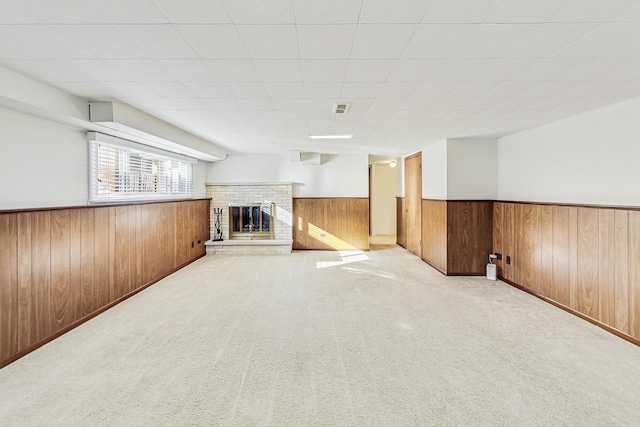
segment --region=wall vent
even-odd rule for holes
[[[345,114],[347,113],[350,106],[350,104],[348,103],[334,103],[333,109],[333,113],[336,114]]]

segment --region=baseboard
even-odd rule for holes
[[[433,264],[429,261],[423,258],[419,258],[424,262],[442,274],[446,276],[447,274],[447,272],[439,267]]]
[[[530,289],[504,278],[500,276],[497,276],[500,280],[518,289],[528,293],[567,312],[591,323],[609,332],[638,346],[640,346],[640,340],[614,328],[598,320],[584,314],[574,309],[536,292]]]
[[[485,276],[486,272],[472,272],[466,273],[462,272],[450,273],[443,269],[433,264],[429,261],[423,258],[421,258],[423,262],[424,262],[442,274],[446,276]]]
[[[484,272],[479,272],[465,273],[461,273],[457,272],[459,273],[447,273],[447,276],[475,276],[477,277],[484,276],[487,274]]]

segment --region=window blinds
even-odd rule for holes
[[[194,161],[162,154],[158,152],[130,146],[92,140],[90,140],[90,202],[97,202],[147,199],[192,197],[194,188],[195,174]]]

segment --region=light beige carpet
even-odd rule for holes
[[[169,426],[234,425],[312,426],[543,425],[640,425],[640,348],[505,284],[478,278],[446,278],[398,246],[386,246],[364,253],[297,252],[289,256],[208,256],[0,371],[0,426]]]

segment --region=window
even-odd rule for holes
[[[101,136],[100,140],[90,140],[90,202],[97,202],[171,198],[192,197],[194,188],[195,160],[184,157],[171,153],[167,153],[124,141],[115,143],[103,141]]]

